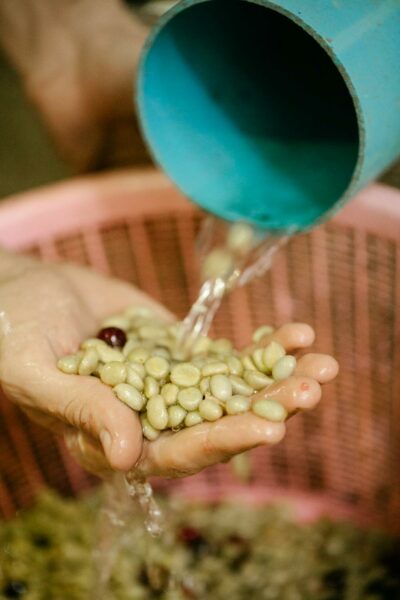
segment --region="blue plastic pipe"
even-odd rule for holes
[[[148,40],[140,67],[137,100],[142,129],[154,158],[186,196],[202,207],[227,220],[244,220],[265,228],[305,230],[326,219],[361,188],[391,164],[400,153],[400,0],[185,0],[166,14]]]

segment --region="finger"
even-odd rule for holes
[[[56,358],[47,338],[34,331],[35,336],[31,338],[30,343],[24,345],[21,336],[10,336],[11,341],[7,345],[3,344],[0,376],[4,390],[12,400],[22,407],[35,410],[78,429],[82,429],[91,437],[100,441],[111,467],[117,470],[127,471],[136,462],[141,452],[142,444],[142,435],[140,423],[137,414],[117,399],[111,388],[105,385],[98,378],[62,374],[56,366]],[[33,341],[35,350],[33,355],[32,350]]]
[[[290,377],[283,381],[277,382],[266,389],[261,391],[254,395],[253,400],[254,401],[260,398],[265,398],[277,400],[285,407],[289,414],[295,413],[299,410],[310,410],[317,405],[321,398],[321,387],[315,379],[304,377]]]
[[[338,374],[339,368],[338,362],[332,357],[328,355],[322,354],[309,353],[299,359],[295,371],[295,375],[316,379],[315,380],[322,384],[330,383]]]
[[[68,376],[68,381],[63,390],[63,399],[62,416],[73,426],[81,429],[90,436],[100,441],[106,457],[110,465],[113,469],[125,471],[130,469],[140,455],[142,447],[142,433],[140,423],[137,414],[117,399],[111,389],[95,378],[72,376]]]
[[[72,426],[83,431],[93,439],[100,441],[106,457],[112,469],[128,471],[139,458],[142,448],[142,433],[140,424],[137,414],[117,399],[111,388],[103,384],[97,378],[71,375],[64,375],[57,372],[47,378],[45,389],[41,389],[41,403],[51,415],[57,417]]]
[[[273,341],[279,342],[285,349],[288,353],[297,349],[306,348],[313,344],[315,337],[314,330],[309,325],[300,323],[289,323],[280,327],[271,334],[265,335],[258,343],[251,347],[253,349],[260,347],[264,347]]]
[[[137,467],[142,474],[150,476],[180,477],[195,473],[207,467],[228,459],[234,455],[251,449],[261,445],[272,445],[281,441],[285,433],[285,425],[281,423],[273,423],[249,413],[241,416],[227,416],[214,423],[204,423],[174,434],[165,434],[153,442],[145,442],[142,457]]]

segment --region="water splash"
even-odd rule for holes
[[[94,583],[90,599],[93,600],[112,600],[113,596],[110,589],[110,583],[112,572],[119,554],[125,542],[125,538],[132,509],[127,503],[128,497],[122,485],[123,481],[123,477],[118,474],[110,481],[103,485],[103,490],[104,496],[102,506],[99,512],[97,526],[95,547],[93,553],[94,577]]]
[[[226,294],[237,287],[243,287],[255,278],[262,276],[271,268],[274,259],[279,249],[287,243],[294,232],[290,230],[280,233],[266,231],[262,232],[253,228],[253,235],[255,242],[247,252],[232,254],[232,261],[229,268],[224,272],[222,276],[208,279],[202,284],[199,294],[181,325],[177,341],[178,352],[187,357],[196,342],[202,335],[207,335],[216,314]],[[197,246],[200,262],[204,264],[205,259],[216,246],[226,249],[227,245],[227,238],[229,234],[229,226],[214,217],[209,217],[203,224],[198,237]]]
[[[124,547],[132,547],[132,539],[138,539],[144,535],[150,539],[155,538],[159,544],[167,544],[170,540],[162,539],[166,529],[166,519],[159,505],[155,500],[152,485],[132,472],[125,475],[117,474],[103,486],[104,496],[98,519],[96,545],[93,553],[94,571],[95,577],[91,600],[111,600],[113,596],[110,587],[111,576],[119,554]],[[150,574],[154,574],[156,566],[152,559],[153,553],[153,547],[149,542],[148,549],[148,561],[147,568]],[[140,525],[136,518],[137,514],[137,505],[143,514],[143,521]],[[171,573],[168,587],[173,587],[174,579]]]
[[[165,527],[165,521],[164,516],[159,505],[155,499],[153,489],[150,483],[131,472],[126,475],[125,482],[129,498],[136,498],[144,515],[144,525],[147,532],[153,537],[159,537],[163,534]]]

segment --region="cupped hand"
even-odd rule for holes
[[[131,305],[149,306],[163,319],[174,320],[169,312],[134,287],[120,281],[102,276],[84,268],[68,265],[46,265],[29,259],[9,257],[6,273],[2,273],[0,259],[0,381],[5,394],[35,421],[57,433],[64,434],[71,452],[86,469],[106,478],[114,470],[126,471],[134,469],[143,476],[179,477],[192,474],[206,467],[258,446],[276,444],[285,436],[285,424],[267,421],[251,413],[239,416],[226,416],[214,423],[204,423],[176,433],[164,432],[155,442],[144,441],[137,415],[115,397],[111,389],[96,378],[62,374],[56,367],[57,358],[75,352],[83,339],[93,335],[102,319]],[[299,359],[294,376],[275,384],[253,397],[273,397],[284,405],[290,416],[299,411],[312,409],[321,399],[321,385],[329,382],[337,375],[338,365],[332,357],[320,354],[307,354]],[[259,342],[264,346],[274,338],[290,353],[309,347],[314,342],[314,332],[308,325],[288,323]]]
[[[138,475],[145,477],[153,476],[176,477],[188,476],[219,462],[225,462],[237,454],[262,445],[272,445],[282,441],[286,431],[284,423],[273,423],[259,417],[252,413],[238,416],[226,416],[216,422],[202,424],[176,432],[166,431],[156,440],[151,442],[144,439],[140,456],[135,464],[134,469]],[[318,404],[322,393],[321,386],[333,380],[338,373],[338,365],[335,359],[327,355],[309,353],[299,358],[294,375],[252,396],[254,401],[261,397],[277,399],[286,409],[289,417],[302,410],[310,410]],[[261,348],[273,340],[280,342],[288,353],[294,353],[299,350],[308,348],[314,342],[314,332],[308,325],[292,323],[283,326],[270,335],[265,337],[258,343]],[[109,468],[105,461],[99,445],[85,435],[81,434],[70,439],[71,449],[81,463],[85,461],[88,469],[106,476]]]

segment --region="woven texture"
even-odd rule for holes
[[[321,405],[311,413],[297,416],[289,422],[287,439],[277,447],[252,451],[253,478],[249,485],[241,486],[229,465],[219,465],[189,479],[156,482],[160,489],[207,499],[217,499],[228,494],[236,494],[261,500],[281,494],[301,498],[310,504],[348,513],[352,518],[399,530],[400,524],[400,485],[398,463],[400,436],[400,408],[399,403],[400,349],[394,333],[398,330],[400,290],[400,243],[349,226],[332,223],[295,239],[279,255],[270,273],[243,289],[235,291],[224,303],[216,319],[213,333],[231,338],[237,346],[246,343],[253,329],[264,323],[280,324],[290,320],[304,321],[312,325],[317,333],[316,350],[331,353],[340,361],[341,370],[337,382],[327,387]],[[89,231],[80,231],[31,247],[29,252],[45,258],[61,258],[109,272],[138,286],[183,318],[195,296],[199,285],[193,246],[202,216],[190,210],[177,212],[165,210],[148,218],[131,215]],[[0,403],[0,509],[7,518],[18,508],[29,505],[42,485],[52,486],[64,494],[76,494],[95,482],[69,458],[61,442],[23,417],[20,412],[3,399]]]

